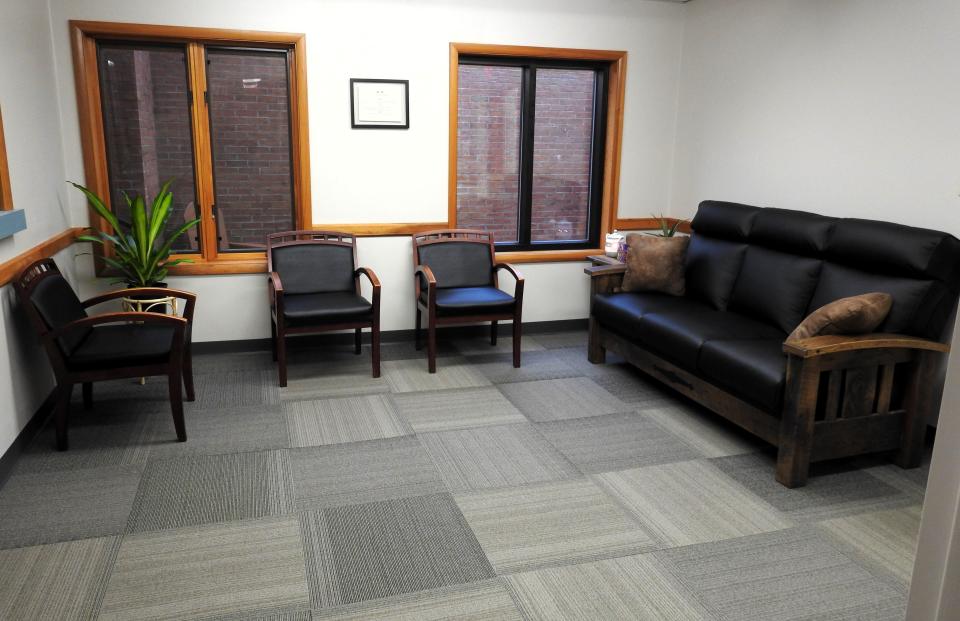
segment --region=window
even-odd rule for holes
[[[13,209],[12,194],[10,184],[8,165],[3,127],[2,116],[0,116],[0,211],[9,211]]]
[[[265,238],[269,233],[311,226],[310,214],[303,36],[296,35],[105,23],[72,22],[88,186],[106,198],[121,221],[129,217],[123,193],[154,195],[162,184],[172,178],[173,208],[167,227],[170,231],[197,217],[201,224],[176,242],[175,252],[194,261],[174,268],[177,273],[216,273],[261,271],[265,264]]]
[[[459,227],[493,231],[498,251],[564,251],[598,249],[614,196],[604,190],[617,173],[619,153],[611,146],[619,131],[619,118],[608,124],[611,94],[616,102],[622,90],[622,53],[452,44],[451,111],[456,120],[456,137],[451,139],[451,222]]]

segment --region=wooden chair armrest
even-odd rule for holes
[[[46,332],[41,336],[45,340],[55,340],[76,329],[93,327],[97,325],[133,321],[150,324],[166,324],[175,328],[182,339],[183,331],[189,322],[186,318],[150,312],[118,312],[114,313],[107,313],[91,316],[76,320],[60,327]]]
[[[180,299],[185,301],[182,317],[192,323],[197,294],[171,288],[153,287],[139,287],[133,288],[116,290],[99,295],[82,302],[82,308],[88,308],[110,300],[134,296],[154,296],[158,298],[170,297]]]
[[[355,278],[359,278],[360,275],[364,275],[370,280],[371,284],[375,290],[379,289],[381,286],[380,280],[372,269],[365,267],[360,267],[355,270],[354,275]]]
[[[863,335],[826,335],[797,340],[789,340],[783,343],[783,351],[788,354],[802,358],[811,358],[823,355],[856,350],[883,349],[913,349],[944,353],[949,352],[949,345],[932,340],[896,334],[871,333]]]
[[[415,276],[419,277],[424,279],[428,285],[432,288],[436,286],[436,279],[430,267],[425,265],[420,265],[415,267]]]
[[[521,273],[512,265],[508,263],[498,263],[493,266],[494,271],[505,270],[509,272],[519,284],[525,280]]]
[[[281,280],[279,274],[276,272],[270,272],[268,275],[268,282],[271,287],[271,291],[276,294],[283,294],[283,288]]]

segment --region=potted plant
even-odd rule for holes
[[[647,235],[666,238],[675,237],[681,225],[687,221],[678,219],[671,224],[670,219],[661,214],[651,214],[654,220],[658,221],[659,229],[652,232],[646,232]]]
[[[190,259],[170,259],[172,245],[183,234],[198,223],[199,219],[186,222],[164,240],[163,236],[167,222],[171,214],[172,194],[169,190],[172,179],[164,184],[149,206],[143,196],[135,195],[132,199],[123,191],[123,196],[130,208],[131,222],[126,228],[107,207],[101,198],[87,188],[76,183],[70,183],[85,194],[91,206],[111,226],[112,232],[96,231],[96,235],[82,235],[77,239],[103,245],[108,242],[113,245],[114,257],[102,256],[105,263],[119,271],[122,276],[117,282],[124,282],[130,287],[146,287],[165,286],[164,279],[168,273],[168,268],[181,263],[190,263]]]

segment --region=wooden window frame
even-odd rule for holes
[[[606,97],[607,101],[599,243],[599,248],[568,250],[541,250],[506,252],[497,252],[497,260],[519,262],[580,261],[591,255],[603,253],[603,236],[615,227],[618,201],[627,52],[621,51],[464,43],[450,43],[449,100],[448,219],[450,227],[457,228],[457,209],[458,85],[460,56],[503,58],[531,58],[549,60],[588,61],[601,61],[609,64]]]
[[[311,229],[312,223],[305,34],[255,31],[71,20],[70,26],[86,184],[110,206],[110,193],[97,58],[97,45],[100,40],[118,40],[140,42],[175,43],[184,45],[189,67],[188,76],[194,112],[191,116],[194,152],[194,170],[201,235],[201,254],[179,255],[194,261],[170,268],[171,275],[251,273],[266,272],[266,252],[219,252],[213,210],[214,201],[212,148],[207,131],[201,129],[207,121],[205,45],[256,47],[291,50],[288,56],[289,95],[291,106],[290,122],[295,229]],[[113,248],[95,245],[95,262],[97,275],[107,273],[107,267],[101,258]],[[91,224],[100,230],[107,230],[108,224],[91,210]]]
[[[0,211],[13,211],[13,205],[12,192],[11,188],[8,163],[2,117],[2,113],[0,113]]]

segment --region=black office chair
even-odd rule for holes
[[[524,279],[514,267],[505,263],[495,263],[495,248],[492,234],[483,230],[451,229],[425,232],[413,235],[415,275],[416,320],[415,331],[416,348],[420,350],[420,335],[423,312],[428,316],[428,368],[430,373],[436,373],[436,330],[438,325],[445,325],[491,321],[491,345],[497,345],[497,321],[509,319],[513,321],[513,366],[518,369],[521,364],[521,320]],[[499,289],[497,275],[500,269],[508,271],[517,280],[513,297]]]
[[[21,304],[39,335],[52,365],[57,381],[54,417],[57,450],[68,449],[67,428],[69,405],[74,384],[82,383],[84,407],[90,409],[93,399],[92,382],[104,380],[162,375],[167,377],[172,413],[178,441],[186,441],[181,384],[185,387],[188,401],[194,401],[191,343],[191,327],[196,297],[191,293],[165,288],[142,288],[117,290],[81,302],[52,259],[43,259],[28,266],[14,282]],[[159,298],[172,297],[185,301],[182,317],[154,312],[115,312],[89,316],[86,309],[104,302],[130,296]]]
[[[279,386],[287,386],[286,335],[355,329],[355,353],[361,353],[362,328],[371,328],[372,354],[372,377],[380,377],[380,281],[370,268],[356,267],[356,239],[350,234],[328,231],[290,231],[268,235],[267,246],[273,351],[274,359],[278,361]],[[362,274],[369,279],[373,288],[372,303],[361,296],[359,279]]]

